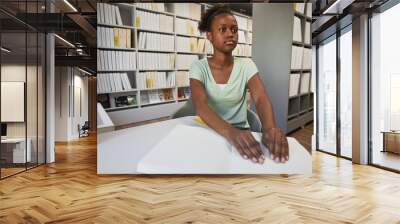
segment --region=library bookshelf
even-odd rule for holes
[[[190,98],[189,77],[188,72],[191,62],[206,57],[212,55],[212,46],[206,39],[204,35],[200,34],[197,28],[202,13],[210,6],[207,4],[193,3],[116,3],[112,4],[102,3],[97,3],[97,9],[98,77],[97,81],[98,101],[103,106],[115,125],[121,125],[169,116],[182,106]],[[251,17],[235,12],[239,27],[239,42],[233,53],[234,57],[251,57],[252,37],[252,21]]]
[[[290,132],[302,127],[307,123],[313,120],[313,116],[314,94],[312,88],[312,75],[311,77],[312,59],[311,32],[311,23],[312,7],[311,3],[293,3],[294,11],[293,33],[292,50],[291,67],[289,77],[289,94],[288,103],[287,126],[287,132]]]

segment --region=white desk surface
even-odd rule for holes
[[[141,174],[145,173],[150,174],[275,174],[279,173],[286,174],[293,174],[298,173],[311,174],[311,154],[305,149],[293,138],[288,138],[291,157],[287,163],[276,163],[267,159],[263,166],[258,164],[254,164],[237,156],[230,160],[230,168],[216,165],[215,161],[226,159],[226,154],[217,154],[218,158],[215,158],[216,154],[198,154],[205,157],[201,160],[197,159],[195,163],[180,163],[176,161],[187,161],[191,158],[198,158],[192,156],[193,152],[187,151],[178,155],[174,154],[170,149],[179,150],[179,147],[168,147],[168,154],[163,153],[161,144],[166,143],[166,138],[177,125],[182,125],[189,128],[194,127],[201,127],[193,121],[193,116],[169,120],[131,128],[98,134],[97,159],[97,170],[98,174]],[[217,141],[222,144],[221,136],[212,136],[213,142]],[[210,160],[214,161],[214,168],[210,168]],[[162,159],[172,153],[171,159]],[[190,149],[196,150],[196,146]],[[197,161],[203,161],[204,158],[204,163]]]
[[[1,139],[1,143],[17,143],[24,142],[25,140],[25,138],[4,138],[6,139]],[[30,140],[28,137],[27,141],[31,141]]]

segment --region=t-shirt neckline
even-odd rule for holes
[[[234,73],[234,70],[236,66],[236,59],[234,56],[234,60],[232,69],[227,82],[225,83],[216,83],[216,82],[213,76],[211,68],[208,62],[208,58],[205,58],[205,60],[207,67],[208,70],[212,80],[214,84],[219,85],[227,85],[231,83],[231,80]]]

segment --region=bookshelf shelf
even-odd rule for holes
[[[97,26],[100,26],[112,28],[117,28],[132,29],[137,29],[133,26],[121,25],[112,24],[98,23],[97,22]]]
[[[110,47],[98,47],[99,50],[106,50],[121,51],[136,51],[136,48],[126,48]]]
[[[190,96],[190,90],[188,74],[189,68],[192,61],[206,57],[210,49],[210,44],[204,35],[197,32],[197,27],[201,13],[206,10],[206,5],[199,3],[189,3],[192,5],[176,3],[141,3],[98,3],[97,7],[102,9],[97,17],[102,41],[99,45],[98,52],[106,51],[103,58],[98,59],[98,73],[102,75],[102,92],[97,92],[101,98],[100,103],[108,105],[106,110],[116,124],[124,124],[169,116],[186,102]],[[121,66],[129,64],[136,69],[129,70],[112,70],[114,64],[108,61],[115,61],[118,67],[118,61],[113,58],[115,54],[129,54],[121,51],[128,51],[135,52],[129,60],[134,63],[119,63]],[[241,40],[239,52],[251,53],[251,35],[248,28],[252,18],[237,14],[243,17],[246,23],[244,27],[245,39]],[[116,75],[123,77],[122,83],[125,85],[122,89],[132,87],[130,90],[114,91],[121,89],[119,82],[112,79],[111,73],[122,73]],[[169,44],[169,48],[158,48],[160,41],[164,44]],[[182,7],[188,7],[191,11],[181,11]],[[146,86],[165,86],[158,88],[145,88]],[[128,46],[133,48],[120,48],[111,46]],[[237,57],[250,57],[246,55],[233,55]],[[125,106],[127,101],[136,104]],[[190,52],[197,47],[198,52]],[[121,25],[113,24],[128,24],[133,26]],[[104,82],[108,85],[105,91]],[[131,31],[125,31],[121,29],[128,29]],[[149,80],[154,84],[149,85]],[[113,92],[110,92],[110,84]]]
[[[133,70],[133,69],[131,70],[98,70],[97,73],[117,73],[130,72],[134,72],[138,70]]]
[[[186,19],[194,21],[199,22],[200,20],[193,18],[188,17],[180,15],[176,15],[176,18]]]
[[[149,52],[164,53],[174,53],[174,51],[161,50],[147,49],[138,49],[139,52]]]
[[[137,10],[149,12],[157,14],[161,14],[170,16],[174,16],[174,14],[169,12],[161,11],[154,10],[150,9],[142,8],[144,7],[134,6],[136,9]]]
[[[174,33],[172,32],[161,31],[149,29],[143,28],[134,28],[138,31],[141,31],[146,32],[156,33],[165,34],[174,35]]]
[[[173,86],[171,87],[165,87],[153,88],[139,89],[139,91],[149,91],[156,90],[169,89],[173,89],[177,87]]]
[[[189,54],[194,55],[204,55],[205,53],[190,52],[180,51],[176,52],[179,54],[188,54],[191,55]]]
[[[125,93],[136,92],[139,90],[137,89],[132,89],[128,90],[124,90],[111,92],[100,92],[100,93],[98,92],[97,94],[114,94]]]
[[[175,71],[175,69],[138,69],[138,71],[143,72],[150,72],[165,71]]]
[[[206,39],[204,38],[206,37],[197,35],[184,34],[179,33],[175,34],[178,36],[189,37],[193,37],[202,39]]]
[[[161,104],[171,103],[177,101],[174,99],[172,100],[168,100],[156,102],[148,103],[141,104],[141,106],[147,106]]]
[[[306,15],[308,11],[312,9],[310,3],[295,3],[295,7],[293,15],[294,20],[293,27],[292,54],[292,63],[289,76],[290,80],[289,87],[289,93],[298,93],[288,97],[287,133],[302,127],[313,119],[313,95],[310,90],[311,82],[311,69],[308,63],[311,62],[311,41],[310,20]],[[300,57],[301,61],[298,61]]]

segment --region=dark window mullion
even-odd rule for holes
[[[340,86],[341,82],[341,74],[340,53],[340,40],[341,32],[337,26],[336,39],[336,153],[340,158],[341,156],[341,116],[340,112],[341,92]]]

